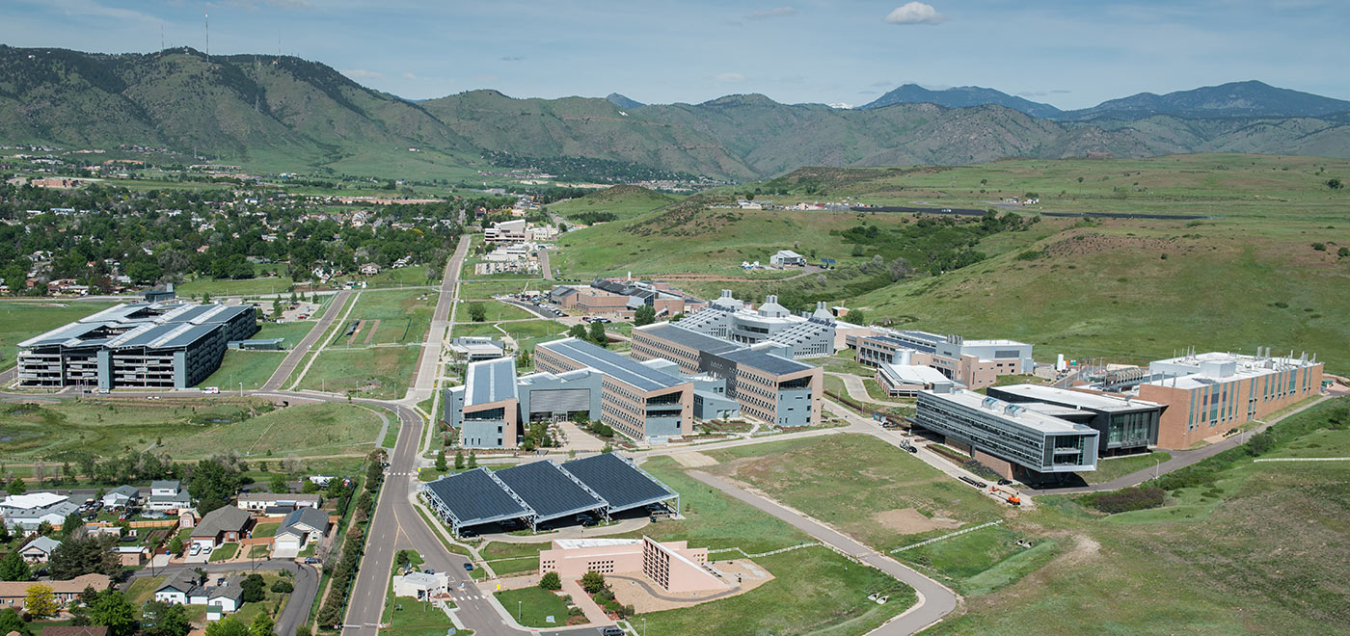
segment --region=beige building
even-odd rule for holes
[[[110,585],[110,578],[101,574],[85,574],[66,581],[26,581],[0,582],[0,609],[12,609],[22,612],[29,587],[44,585],[51,588],[56,602],[63,607],[68,607],[72,602],[76,602],[86,587],[91,587],[97,591],[107,590]]]
[[[639,441],[674,438],[692,435],[694,426],[694,384],[589,343],[572,338],[539,344],[535,351],[535,365],[538,370],[558,374],[589,368],[603,374],[601,386],[601,421],[626,436]]]
[[[707,569],[707,548],[690,549],[685,541],[659,543],[645,536],[641,539],[576,539],[554,540],[550,549],[540,552],[540,573],[557,572],[563,579],[578,579],[590,570],[603,574],[642,575],[668,592],[677,593],[730,589],[729,585]]]

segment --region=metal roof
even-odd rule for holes
[[[536,521],[545,521],[606,507],[606,502],[550,461],[542,461],[524,464],[497,472],[496,476],[537,513]]]
[[[671,388],[687,382],[663,372],[652,369],[631,359],[574,338],[568,338],[538,345],[583,365],[595,369],[620,381],[644,391],[652,391]]]
[[[764,351],[751,349],[723,353],[721,357],[745,366],[776,375],[780,375],[814,369],[811,365],[768,353]]]
[[[1019,400],[1042,402],[1075,408],[1079,407],[1090,410],[1104,412],[1122,412],[1140,410],[1155,409],[1161,406],[1156,403],[1082,391],[1058,388],[1050,386],[1026,384],[995,387],[997,392],[1008,394]]]
[[[466,370],[465,406],[471,406],[518,398],[515,371],[515,360],[511,358],[501,358],[494,360],[471,363]]]

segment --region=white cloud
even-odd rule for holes
[[[778,7],[767,11],[759,11],[748,14],[745,19],[752,20],[759,20],[778,17],[790,17],[797,13],[796,9],[792,7]]]
[[[938,12],[933,6],[920,2],[910,2],[895,9],[886,16],[884,22],[901,25],[935,25],[943,22],[948,19]]]
[[[401,74],[402,78],[409,80],[417,80],[422,79],[418,77],[418,76],[411,72],[405,72]]]
[[[731,72],[717,74],[713,78],[715,81],[727,83],[738,83],[745,82],[747,78],[744,74]]]
[[[340,70],[340,73],[352,79],[383,79],[385,75],[379,72],[362,69],[349,69],[345,70]]]

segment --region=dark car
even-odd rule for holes
[[[313,557],[307,557],[304,559],[304,563],[309,564],[316,564],[320,563],[320,559]]]
[[[1010,480],[1005,478],[1001,478],[997,480],[997,484],[1001,486],[1011,485],[1013,482]]]
[[[473,563],[469,562],[465,562],[467,563],[464,563],[464,569],[467,571],[473,571],[474,567]]]

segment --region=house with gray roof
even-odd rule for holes
[[[192,544],[200,545],[204,549],[212,550],[225,543],[238,542],[241,538],[245,538],[252,524],[252,517],[248,512],[232,506],[222,506],[204,516],[193,530],[190,536]]]

